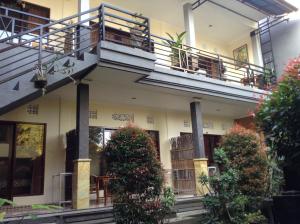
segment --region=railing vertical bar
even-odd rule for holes
[[[42,42],[43,28],[40,28],[39,36],[40,34],[39,41],[39,47],[38,62],[39,68],[41,68],[42,64]]]
[[[148,48],[149,52],[152,52],[151,39],[150,25],[150,21],[148,17],[147,20],[148,34],[147,32],[148,43],[149,47]],[[154,49],[153,50],[154,52]]]
[[[106,35],[105,30],[105,16],[104,18],[105,14],[105,6],[103,3],[101,12],[102,22],[102,39],[104,42],[106,38],[105,35]]]
[[[11,32],[13,36],[15,32],[15,18],[12,18],[12,29]],[[10,42],[13,43],[13,38],[11,38]]]

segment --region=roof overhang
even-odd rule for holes
[[[237,0],[240,1],[242,3],[254,8],[268,15],[281,15],[293,12],[298,10],[296,7],[289,3],[285,0],[241,0]]]

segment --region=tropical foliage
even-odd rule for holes
[[[285,184],[286,190],[300,190],[300,110],[300,77],[299,73],[300,65],[300,57],[293,60],[287,65],[286,72],[281,78],[276,87],[274,87],[272,93],[267,98],[262,100],[257,109],[256,114],[256,118],[257,124],[264,133],[266,141],[270,151],[270,155],[276,160],[284,171],[285,177]]]
[[[166,215],[169,211],[174,202],[174,196],[170,189],[164,189],[162,199],[160,196],[163,185],[163,177],[161,164],[157,159],[156,152],[151,137],[144,131],[135,127],[126,127],[114,132],[104,151],[106,156],[108,172],[113,178],[110,184],[110,188],[113,196],[114,210],[115,218],[117,223],[150,223],[148,224],[162,223]]]
[[[175,37],[168,33],[166,33],[170,40],[168,40],[164,41],[164,44],[170,48],[171,52],[170,56],[171,58],[171,62],[172,66],[180,67],[180,63],[182,68],[186,68],[187,66],[187,56],[185,51],[182,51],[184,48],[183,42],[186,34],[186,32],[183,32],[179,34],[177,32]],[[187,50],[189,49],[184,49]]]

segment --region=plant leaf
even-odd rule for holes
[[[6,213],[7,212],[0,212],[0,221],[3,221],[5,217]]]

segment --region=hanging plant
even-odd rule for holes
[[[45,89],[45,88],[47,84],[47,79],[44,73],[44,71],[42,67],[43,66],[37,66],[35,77],[34,84],[35,88],[40,89]]]

